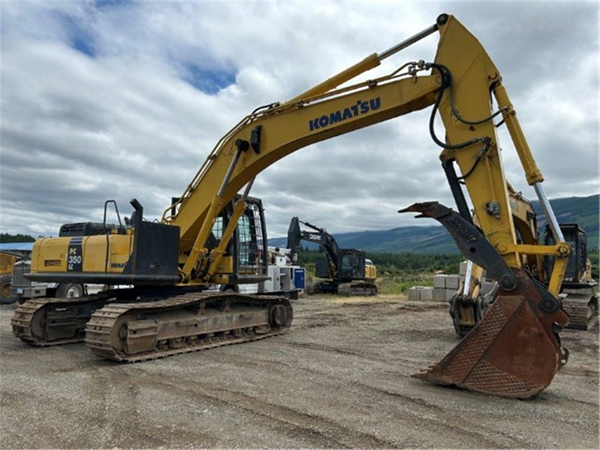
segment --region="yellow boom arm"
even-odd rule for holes
[[[500,156],[496,128],[492,120],[492,94],[496,97],[500,111],[509,130],[529,183],[540,191],[543,178],[535,163],[517,119],[515,111],[501,82],[500,73],[478,40],[452,16],[442,15],[435,25],[379,55],[375,54],[287,102],[258,109],[246,117],[221,139],[175,207],[176,213],[171,215],[172,207],[165,211],[163,221],[180,227],[180,251],[185,261],[183,276],[188,282],[200,259],[207,258],[206,240],[220,211],[245,184],[270,165],[302,147],[418,110],[434,104],[441,116],[446,133],[445,141],[433,137],[444,148],[443,159],[456,161],[462,172],[465,184],[485,237],[500,254],[510,267],[521,267],[520,251],[532,251],[517,245],[514,222],[511,216],[507,184]],[[434,64],[408,63],[390,75],[352,86],[335,90],[337,86],[378,65],[380,61],[437,30],[441,33]],[[557,245],[552,248],[538,249],[534,252],[559,256],[549,290],[556,296],[563,277],[569,250],[561,235],[557,235]],[[431,69],[431,75],[420,75],[426,69]],[[447,88],[449,76],[453,88]],[[432,116],[431,133],[435,136]],[[551,223],[555,221],[550,209]]]
[[[414,376],[434,383],[455,385],[472,390],[511,397],[530,397],[549,385],[556,371],[567,362],[568,352],[561,346],[557,332],[569,321],[558,298],[570,249],[564,240],[541,185],[543,178],[533,158],[501,79],[500,73],[479,42],[452,16],[440,15],[435,25],[379,55],[375,54],[282,104],[274,104],[258,109],[244,119],[221,139],[177,204],[165,211],[163,221],[180,227],[180,254],[184,263],[181,275],[184,283],[206,282],[210,280],[234,226],[233,221],[213,254],[206,249],[206,241],[222,207],[263,170],[278,160],[305,146],[433,105],[428,129],[433,141],[442,148],[441,161],[461,214],[435,202],[415,204],[399,212],[414,211],[436,219],[448,229],[464,255],[498,280],[498,293],[489,310],[478,324],[441,362]],[[554,233],[556,246],[543,246],[517,242],[517,233],[529,232],[511,209],[510,188],[505,178],[494,118],[501,116],[507,127],[529,184],[534,187]],[[347,87],[339,86],[378,65],[380,60],[438,30],[440,38],[434,63],[414,62],[404,65],[390,75]],[[557,255],[548,290],[534,281],[522,267],[524,261],[538,261],[541,255]],[[478,222],[477,226],[473,223],[461,184],[465,185]],[[438,137],[435,121],[438,112],[443,122],[446,136]],[[454,162],[459,166],[460,176],[455,173]],[[499,106],[494,113],[493,97]],[[235,210],[240,215],[241,203]]]
[[[194,181],[188,188],[177,205],[177,213],[173,216],[165,215],[162,220],[180,227],[180,252],[190,255],[183,269],[184,274],[188,278],[197,263],[197,258],[205,254],[206,239],[221,208],[235,196],[237,192],[260,172],[278,160],[302,147],[426,107],[433,103],[439,84],[434,76],[399,78],[386,77],[373,82],[370,86],[363,84],[341,94],[336,92],[296,103],[269,108],[249,116],[226,137],[209,157]],[[172,212],[170,207],[165,214]]]

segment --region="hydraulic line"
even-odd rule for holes
[[[440,140],[436,135],[434,126],[435,118],[445,91],[449,89],[450,106],[455,117],[461,122],[467,125],[479,125],[492,120],[498,115],[502,113],[502,109],[483,119],[475,121],[469,121],[461,117],[456,108],[454,102],[453,79],[451,73],[448,68],[443,65],[429,62],[426,66],[437,70],[440,74],[442,79],[440,90],[436,98],[429,121],[429,128],[430,134],[434,142],[440,147],[453,150],[457,150],[462,149],[477,142],[482,142],[485,148],[479,153],[478,157],[469,173],[463,177],[463,179],[474,170],[479,161],[489,146],[490,137],[481,137],[472,139],[459,144],[449,144]]]

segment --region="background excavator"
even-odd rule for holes
[[[559,224],[565,239],[572,247],[572,251],[561,288],[560,297],[565,311],[569,314],[570,318],[567,328],[586,330],[592,327],[598,319],[598,312],[599,296],[597,290],[597,281],[593,279],[591,263],[587,255],[587,239],[585,231],[576,224]],[[544,283],[548,274],[552,272],[554,257],[546,257],[544,261]],[[555,240],[550,229],[547,226],[544,235],[544,245],[553,245]]]
[[[22,339],[40,346],[81,340],[84,334],[87,346],[98,356],[121,361],[137,361],[259,339],[287,331],[292,323],[292,307],[285,298],[205,293],[211,283],[227,284],[233,274],[234,259],[226,251],[239,218],[247,214],[246,200],[255,177],[274,162],[308,145],[432,106],[429,130],[433,142],[442,148],[441,160],[459,212],[434,202],[415,204],[402,210],[438,220],[448,229],[462,253],[499,282],[496,299],[477,327],[437,364],[413,376],[423,380],[506,397],[531,397],[547,387],[568,356],[557,335],[568,320],[558,296],[571,251],[559,228],[542,185],[543,177],[536,165],[497,68],[476,38],[456,18],[442,13],[434,25],[381,53],[376,53],[288,101],[256,108],[220,139],[184,193],[166,209],[159,223],[144,221],[142,205],[134,199],[131,203],[135,211],[127,225],[91,233],[94,228],[74,227],[69,235],[39,240],[34,244],[30,280],[93,282],[130,285],[134,287],[76,299],[31,300],[16,308],[12,321],[13,332]],[[535,189],[556,241],[555,245],[527,245],[518,243],[511,211],[497,133],[500,124],[507,127],[529,184]],[[345,87],[339,86],[380,65],[383,60],[437,31],[440,37],[434,62],[410,61],[389,74]],[[555,256],[548,287],[534,280],[523,268],[522,254]],[[223,234],[213,247],[211,235],[219,217],[223,217]],[[445,140],[439,139],[434,126],[439,112],[445,131]],[[252,266],[262,256],[248,249],[243,257]],[[463,186],[467,192],[479,222],[477,227],[472,221]],[[244,190],[228,217],[222,211]]]
[[[598,294],[596,290],[597,283],[592,277],[591,263],[587,256],[587,240],[585,231],[576,224],[559,224],[560,230],[572,249],[559,295],[565,311],[570,317],[566,328],[586,330],[596,322],[598,313]],[[464,280],[456,294],[450,300],[450,311],[455,331],[459,337],[463,337],[477,325],[490,305],[494,301],[497,290],[497,283],[491,291],[484,294],[481,288],[484,277],[483,269],[469,261]],[[541,241],[538,230],[536,213],[531,202],[518,193],[509,185],[510,201],[519,242],[530,245],[540,245]],[[538,255],[523,255],[523,266],[533,278],[547,286],[555,257]],[[543,238],[544,246],[556,243],[551,229],[547,224]]]
[[[287,245],[291,252],[293,261],[296,261],[301,241],[316,243],[325,251],[326,258],[316,261],[315,276],[319,278],[328,279],[314,283],[313,290],[315,294],[339,294],[355,296],[363,295],[368,296],[377,295],[377,287],[375,281],[377,275],[375,265],[365,257],[365,252],[357,249],[341,249],[333,236],[324,229],[306,222],[300,221],[298,217],[293,217],[288,228]],[[309,228],[311,230],[301,230],[300,223]]]
[[[22,255],[7,251],[0,251],[0,304],[9,304],[14,303],[17,299],[12,293],[12,277],[15,264],[22,259]]]

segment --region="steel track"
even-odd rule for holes
[[[143,303],[125,303],[108,305],[94,313],[86,327],[86,344],[94,354],[103,358],[117,361],[130,362],[137,362],[156,359],[180,354],[204,350],[221,346],[250,342],[285,333],[290,329],[292,310],[289,300],[279,297],[259,297],[236,295],[204,295],[183,295],[163,300]],[[114,344],[115,337],[119,335],[119,331],[115,327],[122,316],[158,315],[162,312],[171,311],[182,308],[203,308],[208,303],[231,301],[252,305],[258,308],[266,308],[272,305],[279,304],[284,306],[290,316],[290,324],[279,328],[271,326],[269,330],[259,334],[254,329],[242,328],[231,330],[215,331],[202,335],[187,336],[177,343],[162,341],[158,341],[157,345],[153,350],[139,354],[129,354],[124,351],[122,342],[117,349]]]

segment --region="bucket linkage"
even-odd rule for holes
[[[464,256],[487,271],[489,276],[497,281],[499,286],[497,296],[478,325],[465,336],[439,363],[411,376],[430,382],[443,385],[452,385],[473,391],[506,397],[527,398],[539,393],[550,384],[556,372],[568,361],[568,351],[562,347],[558,333],[568,322],[569,318],[562,308],[560,300],[551,295],[545,287],[519,268],[510,268],[494,248],[475,226],[451,209],[436,202],[416,203],[398,212],[419,212],[421,217],[433,217],[447,228]]]

